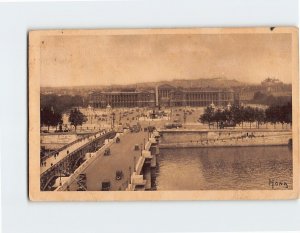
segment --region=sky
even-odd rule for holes
[[[193,79],[222,77],[229,79],[235,79],[242,82],[258,83],[269,77],[277,78],[286,83],[291,83],[292,79],[291,34],[268,33],[266,34],[183,34],[129,35],[88,35],[76,36],[68,35],[46,36],[41,40],[41,87],[52,87],[124,84],[133,84],[138,82],[169,81],[176,79]]]

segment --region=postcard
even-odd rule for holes
[[[299,177],[299,101],[298,56],[298,29],[293,27],[257,28],[191,28],[169,29],[110,29],[88,30],[38,30],[29,32],[28,55],[29,84],[28,88],[29,104],[29,198],[33,201],[110,201],[169,200],[248,200],[271,199],[298,199]]]

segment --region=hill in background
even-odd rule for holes
[[[125,85],[112,85],[106,86],[102,85],[92,86],[79,86],[57,87],[41,87],[41,93],[44,94],[61,94],[61,95],[65,94],[80,95],[84,96],[93,91],[106,90],[115,90],[126,89],[132,91],[136,89],[153,89],[157,86],[164,85],[170,85],[175,87],[190,88],[228,88],[241,87],[251,85],[246,83],[240,82],[234,79],[218,78],[211,78],[209,79],[205,78],[203,79],[196,79],[190,80],[176,79],[171,81],[149,82]]]

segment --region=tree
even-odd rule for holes
[[[278,105],[280,104],[269,106],[265,111],[266,122],[272,122],[270,123],[274,124],[274,128],[276,127],[276,123],[280,122],[282,125],[283,128],[284,123],[291,124],[292,124],[292,104],[293,103],[289,102],[282,105]]]
[[[280,108],[279,121],[280,123],[281,121],[282,127],[283,128],[284,123],[289,124],[293,123],[292,122],[292,104],[290,103],[286,103],[288,104],[278,107]]]
[[[232,113],[231,109],[225,109],[222,114],[223,115],[222,117],[224,122],[231,123],[233,123],[233,111]]]
[[[210,124],[213,120],[214,116],[214,111],[212,107],[210,106],[209,106],[205,109],[204,114],[201,115],[200,120],[203,123],[208,123],[210,129]]]
[[[85,105],[84,102],[84,97],[77,95],[73,96],[69,95],[58,95],[54,94],[48,95],[44,95],[42,94],[40,99],[41,101],[41,108],[45,108],[46,107],[50,108],[53,106],[56,112],[62,113],[67,111],[72,108],[76,107],[80,107]]]
[[[224,121],[224,115],[222,111],[220,110],[222,109],[216,109],[218,110],[214,113],[213,118],[213,122],[214,120],[217,124],[217,128],[221,127],[220,126],[220,123],[223,119]]]
[[[273,105],[269,107],[265,110],[266,120],[266,121],[271,123],[274,124],[274,128],[276,128],[276,124],[278,121],[278,117],[279,111],[278,106],[275,106]]]
[[[245,121],[250,123],[250,129],[252,124],[255,120],[255,113],[254,109],[250,107],[246,107],[245,109],[244,118]]]
[[[284,106],[283,107],[283,111],[285,114],[285,122],[291,125],[292,125],[292,103],[290,102],[288,103]]]
[[[41,108],[40,115],[40,122],[41,126],[44,125],[48,127],[48,132],[50,127],[51,126],[57,127],[57,126],[61,121],[62,123],[62,117],[61,113],[55,112],[53,108],[47,107],[43,108]]]
[[[70,111],[69,119],[68,119],[71,125],[73,125],[75,128],[75,132],[76,130],[78,125],[83,126],[81,125],[87,121],[87,117],[81,112],[76,108],[75,109]]]
[[[243,123],[245,120],[244,114],[245,110],[244,112],[244,108],[243,106],[235,105],[231,107],[231,109],[233,117],[233,121],[237,124],[242,124],[242,129],[243,127]]]
[[[257,127],[258,129],[260,125],[263,121],[264,123],[265,117],[265,113],[263,109],[255,108],[254,111],[254,119],[255,119],[257,123]]]

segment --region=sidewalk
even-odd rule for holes
[[[44,159],[45,165],[41,165],[40,168],[40,174],[41,174],[50,168],[64,158],[69,154],[86,144],[91,141],[105,134],[105,132],[100,132],[94,135],[90,135],[89,137],[81,139],[77,143],[73,144],[72,144],[61,151],[57,153],[59,154],[55,157],[54,154],[50,157],[48,157],[45,161]]]

